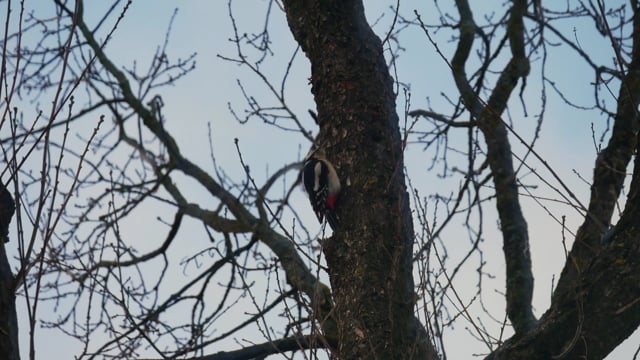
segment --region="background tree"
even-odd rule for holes
[[[396,2],[376,21],[367,21],[362,1],[267,1],[260,30],[246,32],[229,2],[233,51],[219,56],[255,79],[237,82],[246,102],[245,113],[229,108],[247,134],[251,128],[275,130],[286,145],[285,160],[272,156],[266,173],[255,170],[255,156],[271,143],[224,138],[235,147],[234,163],[223,166],[215,148],[219,118],[208,124],[209,152],[191,150],[194,134],[182,135],[184,128],[202,130],[188,108],[172,109],[173,97],[196,69],[195,54],[176,59],[170,49],[171,18],[166,35],[145,68],[136,51],[132,59],[119,62],[113,54],[128,19],[135,19],[136,3],[119,1],[84,8],[83,2],[53,0],[51,10],[23,11],[24,4],[7,1],[2,74],[3,96],[2,144],[6,165],[2,178],[16,200],[16,226],[8,232],[16,263],[0,257],[3,304],[21,294],[28,320],[30,358],[35,358],[38,325],[57,329],[80,342],[77,358],[163,358],[242,359],[303,350],[299,355],[317,358],[324,352],[340,358],[434,358],[448,355],[448,331],[462,323],[484,348],[482,355],[490,359],[603,358],[633,332],[640,322],[638,239],[638,169],[631,161],[637,149],[638,121],[638,3],[593,1],[543,5],[538,1],[515,0],[485,9],[461,0],[445,6],[436,1],[415,11]],[[325,149],[343,177],[345,187],[338,211],[343,226],[332,236],[309,226],[313,219],[297,186],[300,161],[312,143]],[[558,122],[559,106],[598,119],[590,126],[596,156],[592,179],[576,171],[592,192],[584,197],[562,169],[555,168],[544,142],[543,124]],[[530,234],[528,223],[557,226],[555,245],[564,247],[564,267],[555,282],[536,287],[554,288],[543,307],[535,306],[533,249],[544,234],[537,225]],[[590,83],[573,81],[593,92],[592,104],[576,104],[552,72],[569,55],[594,75]],[[402,62],[418,46],[429,50],[423,67],[430,93],[411,102],[410,94],[418,93],[416,73],[404,74]],[[309,116],[286,89],[304,83],[296,65],[304,63],[317,109]],[[290,58],[279,64],[272,33],[286,21],[298,46],[290,48]],[[15,325],[4,319],[0,344],[17,359]],[[259,332],[265,343],[236,345],[226,341]],[[505,275],[492,273],[502,265],[492,255],[497,244],[502,244]],[[546,212],[545,219],[527,218],[524,204]],[[496,274],[501,279],[499,301],[487,285]],[[598,33],[585,44],[580,36],[594,25]],[[608,44],[610,57],[593,50],[598,42]],[[452,86],[439,81],[445,69]],[[272,61],[285,73],[278,80]],[[436,175],[424,182],[425,169]],[[140,32],[144,21],[133,20]]]

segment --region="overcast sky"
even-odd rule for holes
[[[228,40],[233,34],[226,1],[194,0],[180,1],[135,0],[105,50],[117,65],[131,67],[134,61],[141,67],[148,65],[158,45],[162,43],[174,10],[178,8],[170,37],[168,56],[175,60],[197,52],[197,65],[194,71],[175,85],[161,90],[167,129],[173,134],[185,155],[200,165],[210,164],[208,129],[210,124],[217,164],[233,177],[242,178],[243,170],[239,164],[233,139],[238,138],[246,162],[255,170],[254,174],[259,180],[282,165],[300,160],[310,145],[303,137],[253,121],[246,125],[239,125],[229,111],[229,106],[242,115],[245,105],[238,83],[238,79],[266,104],[273,102],[265,88],[249,71],[217,56],[235,57],[235,47]],[[573,190],[583,203],[587,203],[589,186],[579,176],[590,179],[596,152],[592,138],[592,123],[597,132],[604,130],[604,120],[597,113],[575,111],[548,89],[547,107],[537,151]],[[553,277],[559,275],[564,261],[560,225],[548,216],[548,210],[557,216],[567,215],[568,228],[574,232],[582,219],[574,209],[557,203],[545,203],[546,209],[526,197],[522,201],[529,226],[532,256],[536,285],[534,304],[536,315],[541,315],[549,305]],[[397,60],[397,77],[411,92],[411,109],[432,107],[436,110],[449,109],[441,93],[456,94],[448,66],[419,29],[406,29],[399,41],[405,49]],[[592,74],[588,68],[576,60],[570,50],[561,47],[551,50],[546,73],[577,103],[589,104],[593,95]],[[502,298],[504,262],[494,213],[485,217],[486,268],[496,278],[485,283],[487,305],[495,316],[503,316],[504,302]],[[281,11],[275,6],[269,26],[272,47],[279,52],[266,60],[262,68],[276,80],[284,75],[288,60],[297,48]],[[292,68],[286,92],[288,102],[309,128],[316,132],[312,119],[306,115],[308,109],[315,109],[308,81],[310,65],[299,51]],[[422,152],[420,146],[410,146],[406,154],[407,171],[415,187],[425,196],[443,188],[455,190],[458,184],[437,176],[437,167],[430,173],[426,171],[429,157]],[[529,116],[525,117],[515,101],[512,116],[517,131],[527,140],[532,139],[540,104],[540,55],[532,57],[532,71],[524,97]],[[446,333],[448,359],[468,359],[487,350],[465,330],[466,324],[462,323]],[[262,29],[267,1],[235,0],[233,8],[240,33],[255,33]],[[571,33],[590,53],[603,59],[612,58],[606,39],[596,36],[591,24],[581,21],[565,24]],[[46,358],[54,348],[58,359],[72,358],[78,343],[43,329],[37,338],[39,358]],[[367,1],[367,17],[379,36],[385,36],[393,19],[386,10],[397,1]],[[431,1],[401,0],[401,12],[409,18],[417,8],[426,22],[435,23],[436,15]],[[466,230],[458,222],[459,234],[451,229],[446,240],[452,258],[462,255],[468,247]],[[306,217],[310,227],[317,227],[303,191],[298,190],[292,200]],[[637,333],[608,359],[630,358],[640,342]],[[468,269],[469,279],[459,279],[457,287],[462,295],[472,295],[477,284],[473,269]],[[444,55],[449,58],[453,52],[449,33],[432,34]],[[473,2],[478,15],[487,9],[502,12],[504,1]],[[86,1],[87,23],[95,22],[100,12],[94,1]],[[26,6],[38,12],[51,11],[45,0],[26,0]],[[25,314],[21,312],[23,357],[28,354]],[[536,178],[524,171],[520,173],[522,184],[540,184]],[[538,188],[536,194],[558,198],[550,189]],[[402,113],[405,97],[402,91],[398,98],[398,110]],[[523,148],[513,138],[514,153],[523,154]],[[548,175],[539,162],[531,160],[531,166]],[[465,140],[465,129],[452,142]],[[217,350],[233,350],[238,346],[229,341],[229,348]],[[195,202],[201,194],[196,190],[191,195]],[[137,224],[126,230],[139,231],[141,227]],[[437,2],[446,10],[445,0]],[[456,241],[463,242],[458,250]],[[188,255],[189,247],[182,249]]]

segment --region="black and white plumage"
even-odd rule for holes
[[[314,151],[309,154],[305,160],[302,174],[304,186],[314,211],[321,224],[325,218],[334,232],[339,227],[339,221],[335,212],[336,204],[341,188],[340,180],[334,167],[326,158],[322,151]]]

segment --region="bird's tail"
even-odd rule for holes
[[[339,220],[337,216],[334,211],[331,210],[326,212],[325,216],[328,223],[331,228],[334,232],[338,229],[339,225]]]

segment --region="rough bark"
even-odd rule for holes
[[[409,200],[404,181],[402,148],[392,80],[383,56],[382,44],[366,22],[362,2],[357,0],[302,1],[284,0],[289,26],[311,63],[312,88],[318,111],[320,134],[317,140],[346,182],[338,207],[341,226],[334,236],[324,242],[324,250],[328,265],[335,305],[334,312],[338,328],[338,347],[333,353],[343,359],[388,359],[433,358],[426,337],[413,316],[414,292],[411,259],[413,232]]]

